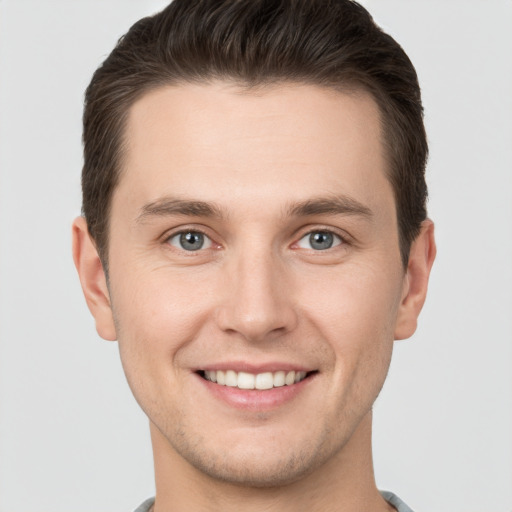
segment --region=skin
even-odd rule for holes
[[[217,82],[212,84],[168,86],[144,95],[130,110],[122,176],[113,196],[110,224],[108,285],[84,219],[76,219],[73,230],[75,263],[99,334],[107,340],[118,340],[123,367],[134,395],[149,418],[155,459],[156,511],[330,511],[393,510],[379,495],[374,481],[371,451],[371,408],[386,378],[394,340],[411,336],[426,295],[429,272],[435,256],[433,224],[427,219],[412,247],[408,267],[404,270],[400,257],[394,197],[386,173],[378,109],[370,95],[337,92],[314,86],[283,84],[256,91],[242,90],[231,83]],[[196,370],[234,362],[245,364],[288,363],[314,372],[291,399],[275,407],[253,406],[240,409],[215,397]],[[179,230],[204,232],[206,248],[189,252],[179,245]],[[322,251],[311,246],[309,233],[334,233],[333,246]],[[195,202],[196,209],[185,208],[177,200]]]

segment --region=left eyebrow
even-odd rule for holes
[[[369,218],[373,217],[373,213],[368,207],[356,200],[348,196],[338,196],[322,198],[316,198],[293,204],[286,211],[287,215],[293,217],[321,215],[352,215],[365,217]]]

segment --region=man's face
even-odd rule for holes
[[[281,85],[249,93],[226,83],[215,84],[170,86],[148,93],[131,108],[127,129],[127,144],[120,182],[113,196],[109,241],[110,296],[123,365],[132,391],[149,418],[160,449],[215,478],[261,485],[291,482],[340,454],[367,418],[384,381],[389,366],[397,316],[406,285],[401,264],[393,190],[387,181],[377,106],[367,94],[345,94],[312,86]],[[239,389],[247,386],[273,389]]]

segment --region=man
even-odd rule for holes
[[[137,511],[361,511],[410,510],[396,495],[377,491],[373,473],[371,447],[372,406],[386,378],[394,340],[411,337],[426,295],[428,278],[435,255],[433,224],[426,216],[424,171],[427,153],[420,94],[414,67],[397,43],[379,29],[361,6],[348,0],[175,0],[162,13],[136,22],[97,71],[87,91],[84,120],[83,215],[73,225],[74,257],[85,295],[99,334],[108,341],[118,339],[122,363],[132,392],[149,419],[155,463],[156,499],[145,502]]]

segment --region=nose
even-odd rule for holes
[[[298,317],[293,304],[293,295],[291,291],[290,281],[284,262],[270,252],[261,251],[247,255],[248,250],[245,254],[239,254],[225,269],[222,297],[222,302],[217,311],[217,323],[219,328],[231,334],[237,334],[246,340],[252,342],[258,342],[272,340],[292,331],[297,325]]]

